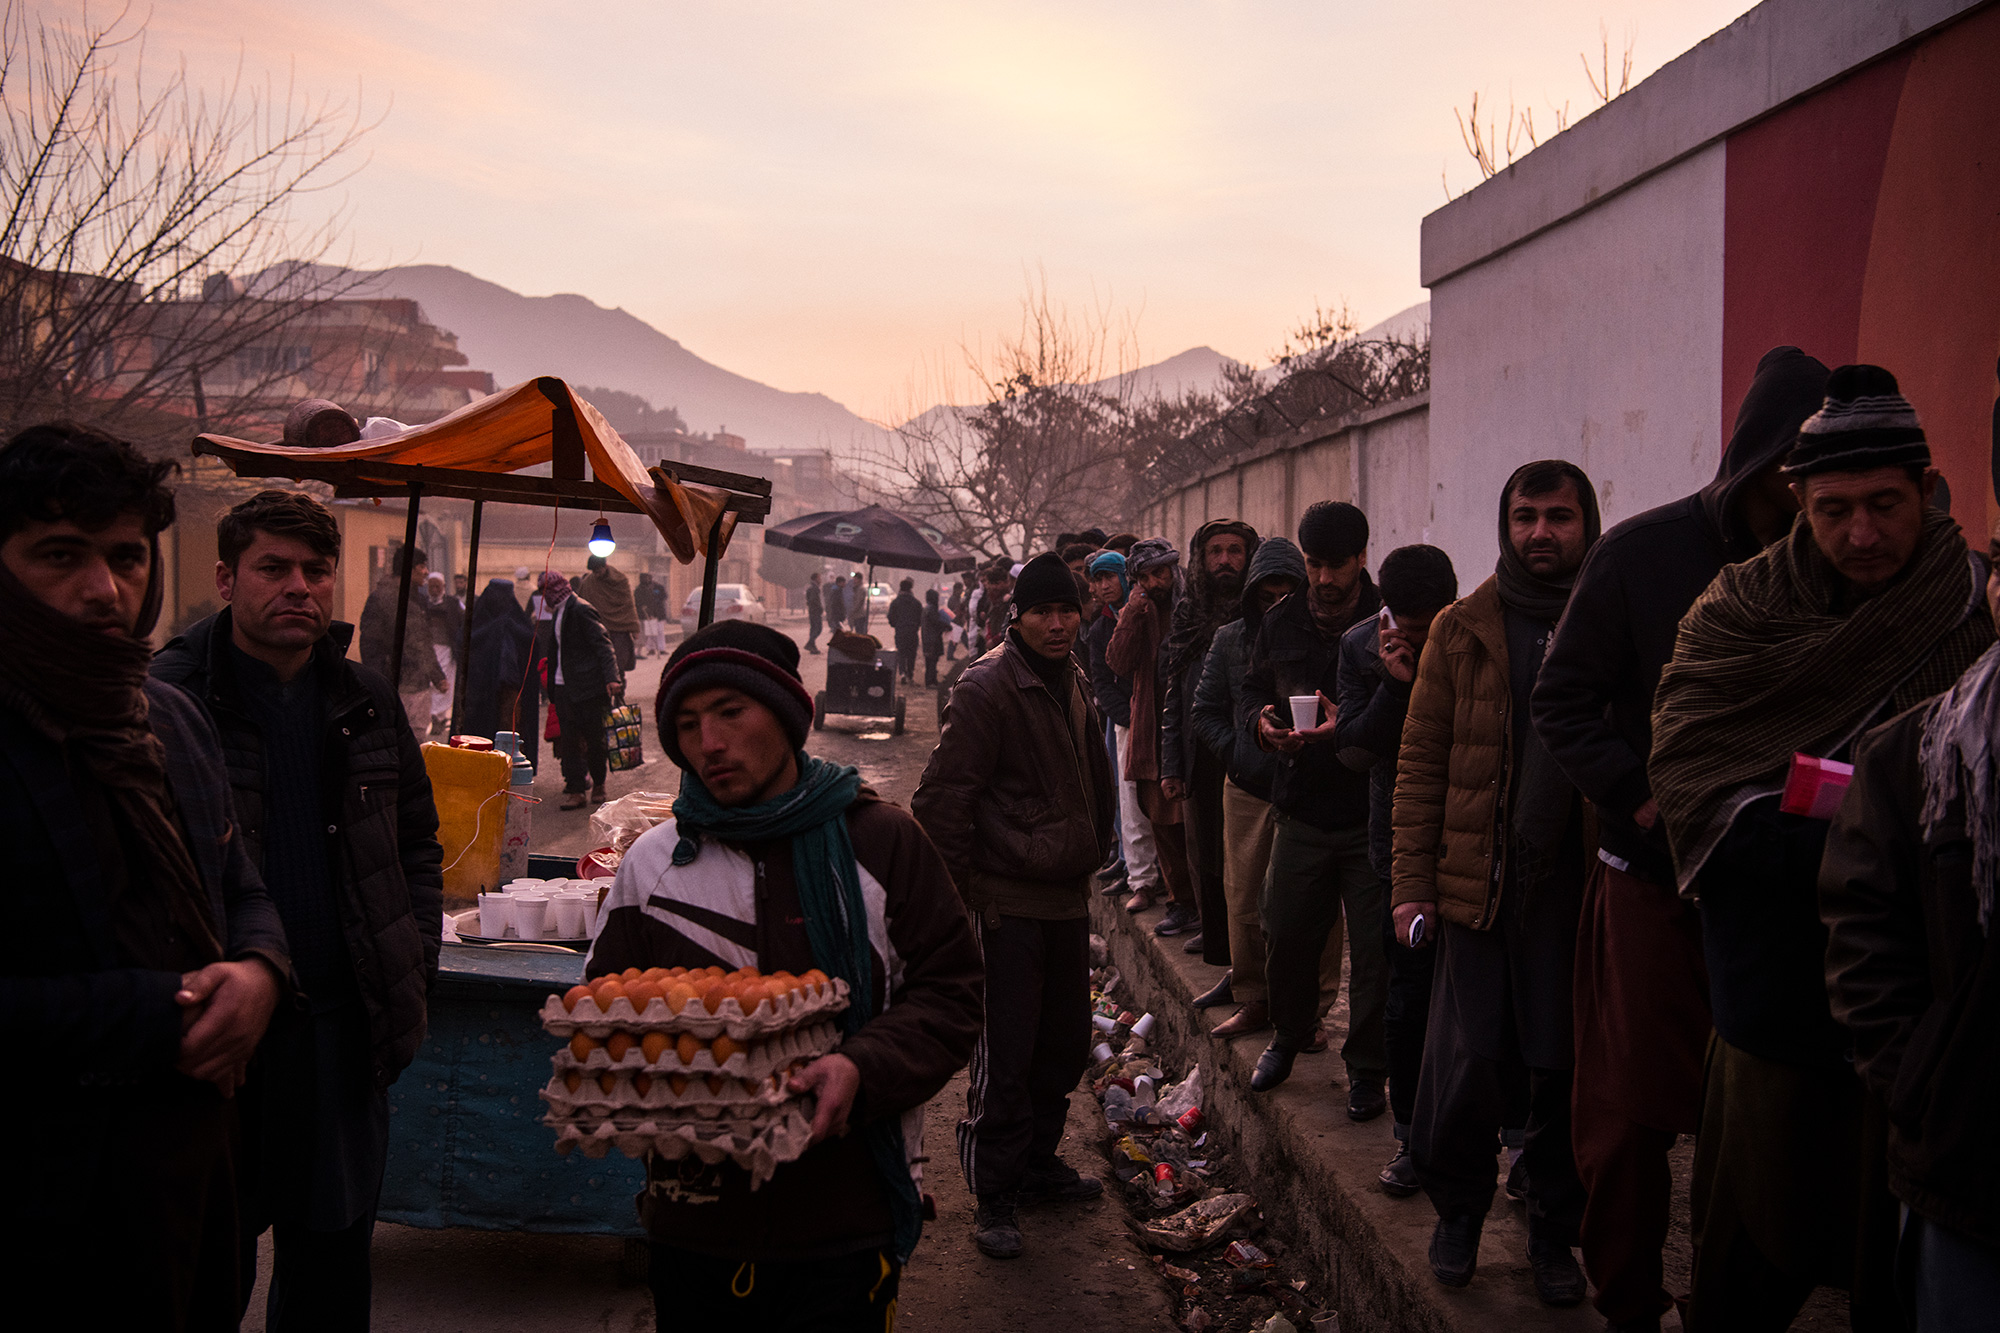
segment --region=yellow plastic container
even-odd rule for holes
[[[439,840],[443,847],[444,898],[447,909],[474,905],[478,893],[496,891],[504,835],[511,770],[511,758],[498,752],[454,748],[443,744],[428,743],[421,746],[439,817]]]

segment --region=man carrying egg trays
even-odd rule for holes
[[[666,663],[655,712],[663,750],[685,771],[673,817],[641,836],[621,862],[586,969],[590,982],[640,968],[789,971],[803,984],[744,1003],[739,970],[736,999],[694,1000],[700,1016],[676,1009],[675,1053],[664,1050],[670,1029],[606,1024],[605,1030],[655,1036],[667,1070],[689,1064],[703,1086],[724,1041],[721,1069],[761,1070],[773,1096],[814,1099],[808,1146],[753,1191],[751,1171],[733,1159],[651,1153],[639,1211],[652,1243],[651,1271],[657,1306],[691,1322],[705,1314],[755,1319],[755,1327],[885,1327],[901,1268],[920,1235],[923,1107],[968,1059],[982,1026],[983,965],[945,863],[911,815],[861,787],[858,773],[804,753],[814,703],[798,677],[798,645],[771,628],[728,621],[690,635]],[[816,1026],[836,1029],[840,1047],[785,1075],[797,1048],[753,1060],[754,1047],[808,1039]],[[765,1002],[786,1026],[774,1038],[754,1026]],[[743,1049],[729,1026],[748,1008]],[[608,1049],[586,1052],[584,1066],[611,1063]]]

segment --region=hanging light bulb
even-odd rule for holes
[[[606,517],[601,514],[597,520],[588,543],[588,550],[595,556],[607,558],[616,550],[616,543]]]

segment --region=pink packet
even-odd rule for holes
[[[1853,764],[1797,753],[1794,757],[1787,779],[1780,807],[1782,812],[1814,818],[1830,820],[1837,812],[1854,771]]]

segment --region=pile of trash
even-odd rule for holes
[[[1220,1333],[1339,1333],[1339,1315],[1308,1303],[1305,1280],[1288,1280],[1279,1269],[1284,1243],[1265,1234],[1265,1222],[1252,1195],[1228,1188],[1226,1153],[1204,1124],[1202,1069],[1196,1063],[1174,1081],[1150,1043],[1157,1023],[1152,1014],[1136,1014],[1118,1000],[1123,978],[1107,963],[1093,970],[1091,998],[1096,1035],[1090,1084],[1102,1107],[1107,1158],[1129,1206],[1128,1226],[1163,1278],[1178,1290],[1184,1329]],[[1092,938],[1093,961],[1105,958],[1102,940]]]

